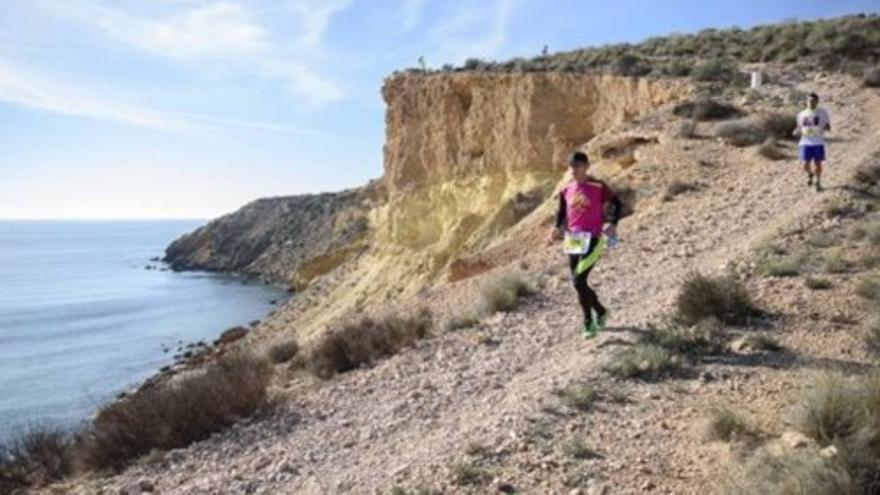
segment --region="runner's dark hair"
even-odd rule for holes
[[[575,151],[570,155],[569,160],[569,165],[571,166],[583,164],[589,164],[589,159],[586,153],[579,151]]]

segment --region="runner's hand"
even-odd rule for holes
[[[550,245],[562,239],[562,232],[560,228],[553,227],[549,233],[547,244]]]
[[[605,229],[605,235],[611,237],[616,236],[617,234],[616,230],[616,226],[613,224],[609,224]]]

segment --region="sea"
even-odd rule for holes
[[[171,221],[0,221],[0,442],[34,426],[54,426],[73,429],[87,421],[98,407],[170,364],[178,347],[201,340],[209,342],[225,329],[263,318],[286,297],[280,288],[219,274],[196,272],[173,272],[156,260],[172,240],[204,223],[200,220],[175,220]]]

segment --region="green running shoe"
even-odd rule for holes
[[[604,314],[599,317],[598,322],[598,329],[596,330],[604,330],[606,327],[607,321],[610,315],[610,311],[606,310]]]
[[[585,339],[590,339],[594,338],[598,335],[599,329],[599,325],[596,321],[592,321],[588,323],[585,323],[584,328],[582,334]]]

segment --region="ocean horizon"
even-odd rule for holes
[[[285,294],[280,288],[223,274],[199,272],[173,272],[158,261],[169,242],[205,223],[203,219],[75,220],[40,219],[36,220],[0,220],[0,440],[34,424],[74,428],[86,421],[99,406],[157,372],[163,366],[173,363],[177,347],[201,340],[210,341],[227,328],[263,318]]]

